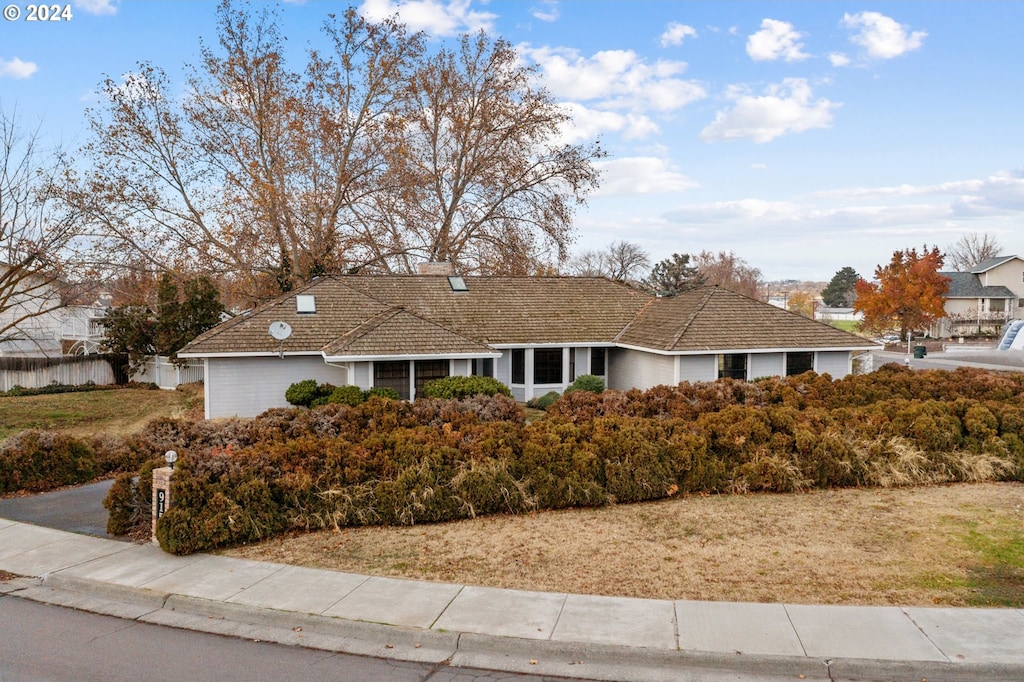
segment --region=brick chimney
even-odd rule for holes
[[[417,267],[417,275],[453,275],[454,271],[452,263],[448,261],[443,261],[439,262],[427,262],[419,263]]]

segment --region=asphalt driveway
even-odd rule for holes
[[[72,532],[106,538],[112,538],[106,533],[107,511],[101,504],[113,482],[113,478],[96,483],[35,495],[0,499],[0,517],[16,521]]]

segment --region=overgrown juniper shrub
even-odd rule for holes
[[[520,406],[502,394],[457,400],[423,399],[411,403],[373,397],[357,405],[330,404],[312,409],[274,409],[250,420],[193,423],[159,419],[144,433],[126,440],[111,462],[146,461],[172,448],[183,454],[174,478],[174,505],[160,521],[157,537],[166,550],[183,553],[262,539],[284,531],[370,524],[411,524],[502,513],[658,499],[676,494],[715,492],[794,491],[812,487],[899,486],[952,481],[1024,480],[1024,376],[971,370],[916,372],[899,367],[886,367],[873,374],[835,381],[812,373],[747,383],[729,380],[629,391],[571,392],[552,405],[547,417],[526,425]],[[131,507],[145,495],[120,482],[114,486],[125,500],[111,500],[119,528],[148,517]],[[0,452],[0,468],[16,458],[6,448]],[[30,441],[22,441],[16,451],[24,462]]]

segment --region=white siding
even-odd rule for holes
[[[508,349],[504,349],[500,358],[495,359],[494,370],[496,379],[507,386],[511,386],[511,351]],[[522,399],[517,397],[517,400]]]
[[[675,357],[666,356],[629,349],[609,349],[607,386],[623,391],[634,387],[643,390],[662,384],[675,385]]]
[[[829,374],[835,379],[843,378],[849,374],[851,370],[851,359],[850,352],[846,351],[834,351],[828,352],[825,351],[816,353],[815,364],[815,371],[819,374]]]
[[[784,353],[754,353],[750,355],[750,365],[748,376],[753,379],[770,376],[782,376],[784,373]]]
[[[250,418],[272,407],[290,407],[284,396],[288,387],[293,383],[307,379],[339,385],[348,383],[348,373],[345,368],[327,365],[320,356],[301,357],[291,356],[283,359],[275,357],[249,358],[208,358],[206,384],[206,418],[212,418],[236,416]]]
[[[463,359],[450,360],[450,376],[470,376],[472,367],[471,360]]]
[[[354,362],[354,378],[352,382],[354,384],[365,390],[371,388],[371,374],[370,370],[371,364],[370,362]]]
[[[680,381],[696,382],[705,381],[713,381],[717,379],[718,366],[717,363],[717,355],[687,355],[678,357],[679,367],[679,377]]]

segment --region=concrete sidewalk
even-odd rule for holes
[[[86,536],[0,519],[0,569],[23,577],[0,583],[0,593],[158,624],[355,654],[545,675],[608,680],[679,680],[726,672],[731,679],[1008,680],[1024,680],[1024,610],[829,606],[648,600],[518,591],[365,576],[201,554],[183,557],[166,554],[154,545],[138,545]]]

